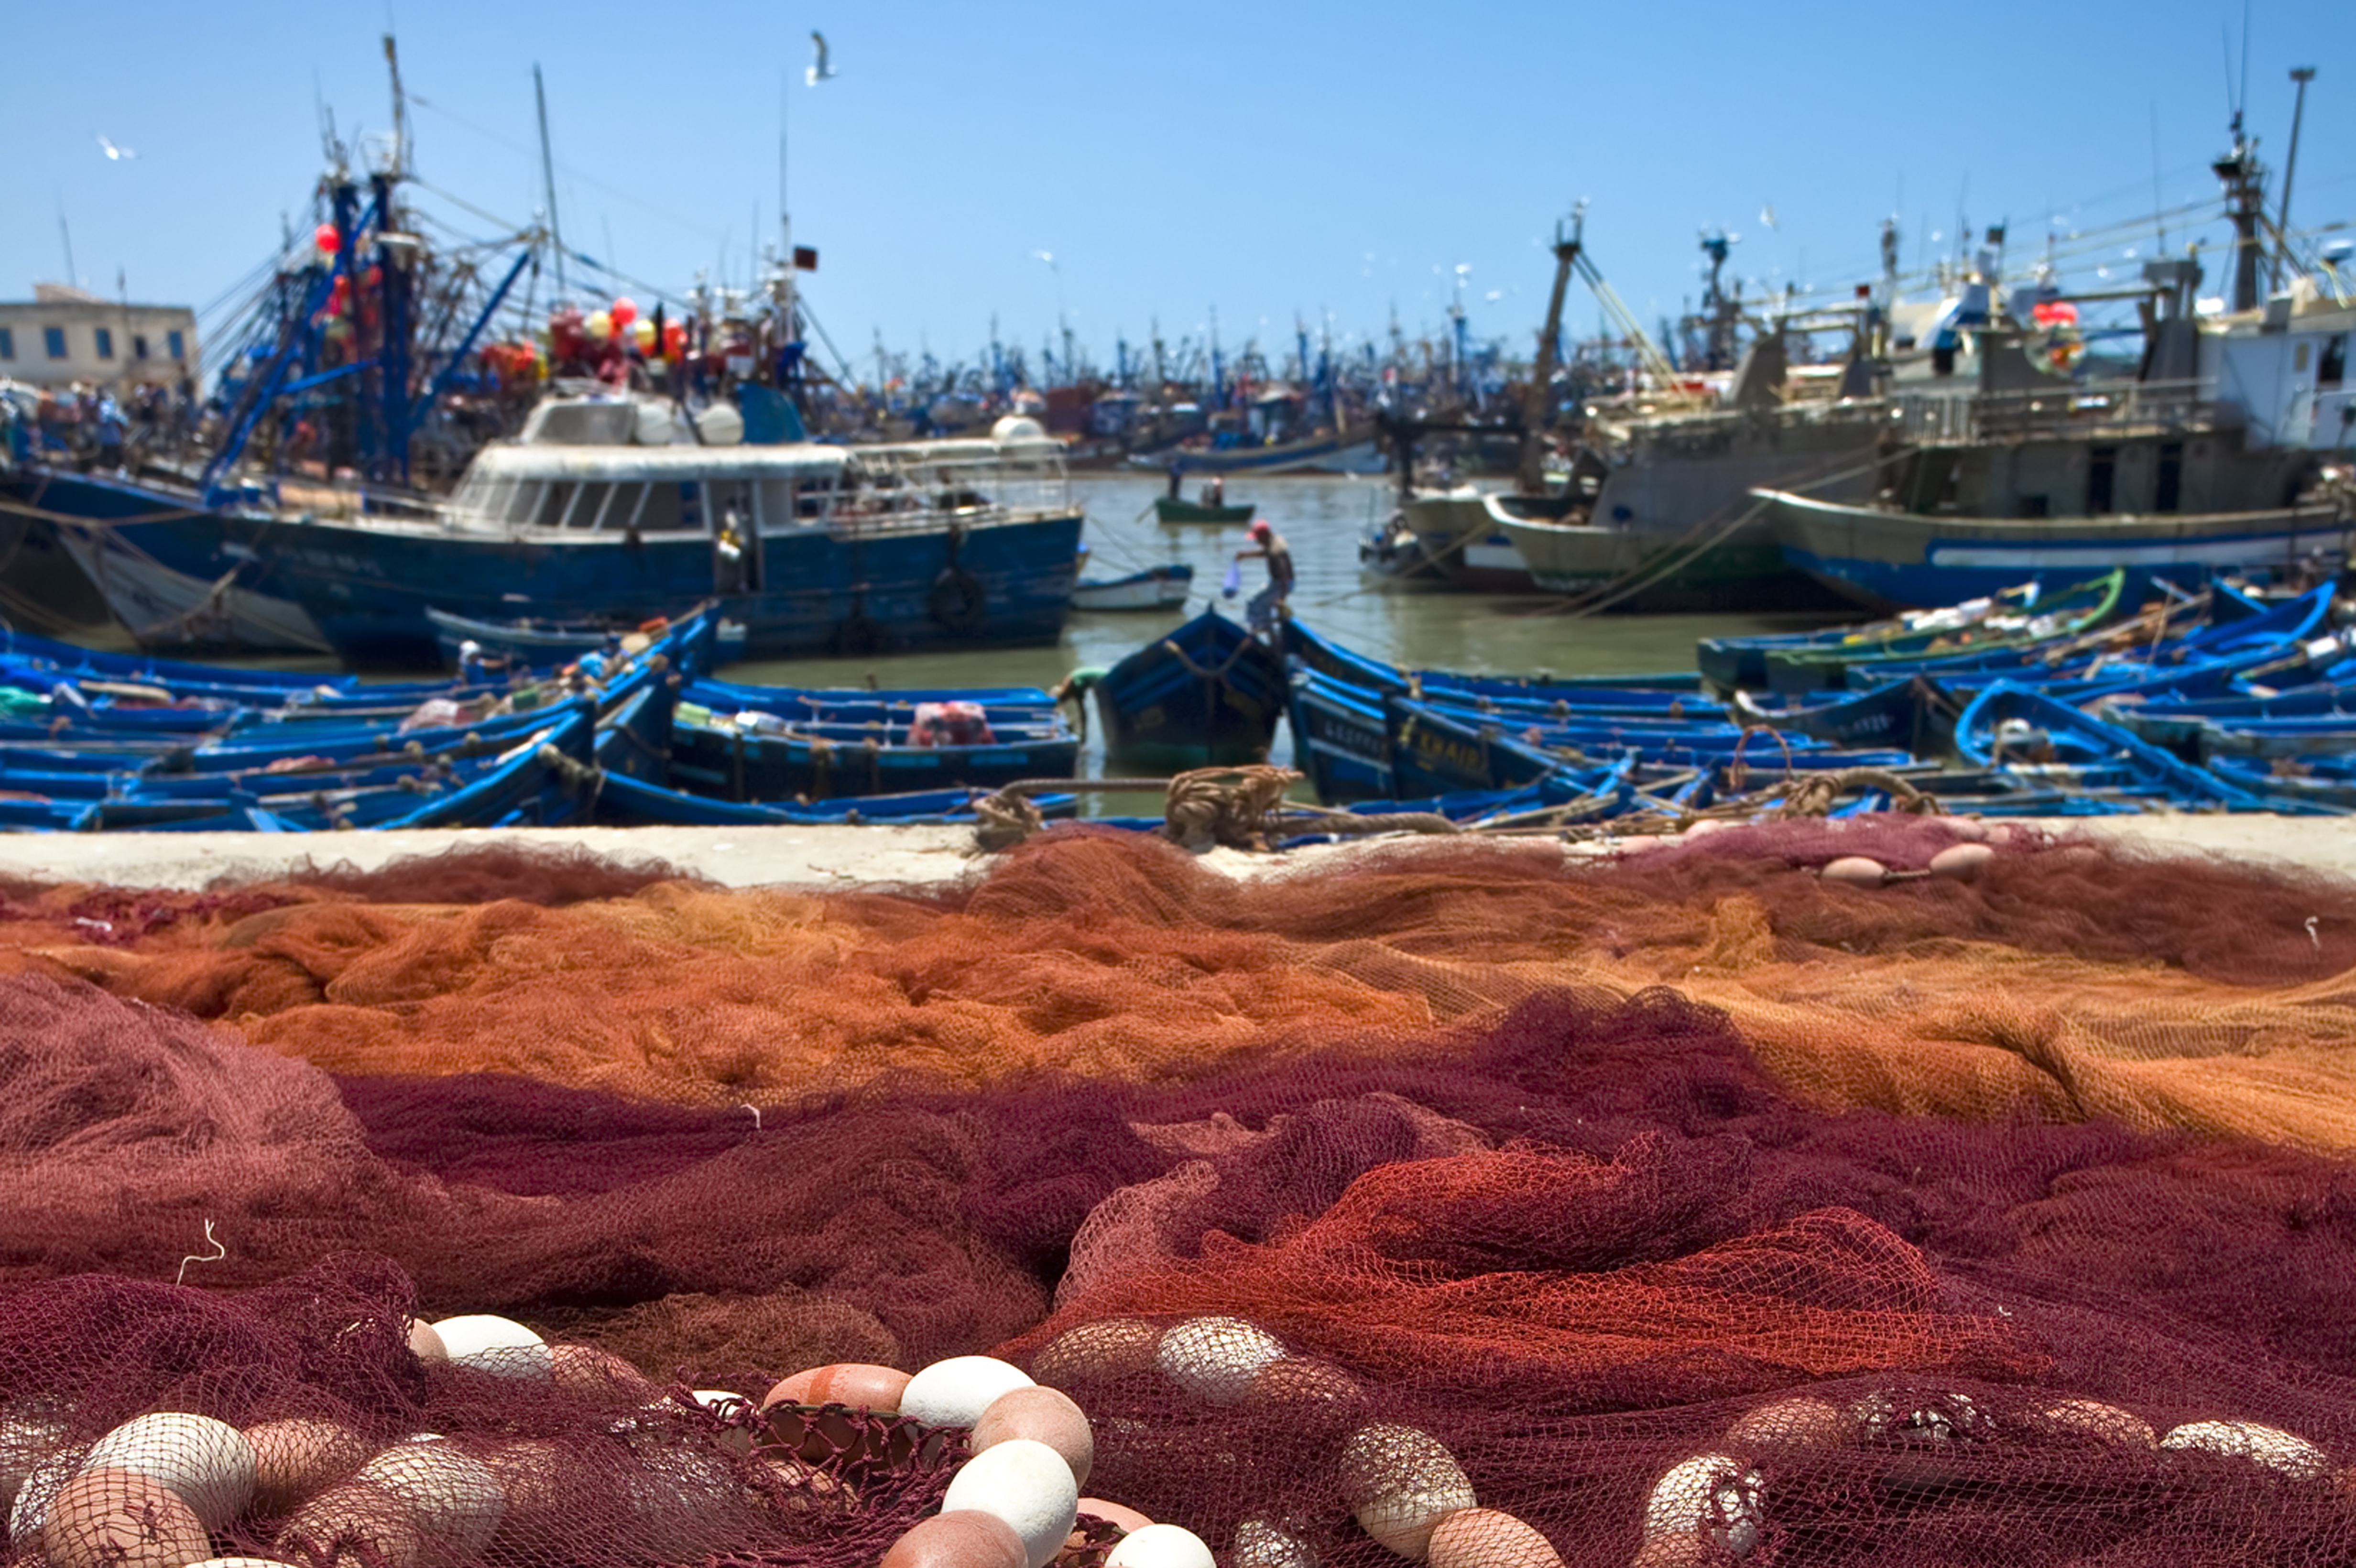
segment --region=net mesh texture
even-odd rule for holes
[[[868,1564],[940,1503],[967,1437],[880,1413],[773,1426],[754,1407],[776,1380],[809,1366],[997,1353],[1077,1401],[1095,1427],[1090,1493],[1196,1531],[1229,1568],[1718,1563],[2330,1563],[2356,1557],[2356,1189],[2350,1186],[2346,970],[2356,962],[2356,888],[2318,876],[2021,834],[1977,875],[1849,888],[1814,874],[1844,855],[1916,871],[1954,839],[1950,824],[1876,821],[1743,829],[1598,863],[1488,846],[1374,852],[1326,872],[1234,882],[1141,841],[1062,830],[962,887],[818,896],[717,891],[652,868],[489,855],[181,895],[25,884],[0,887],[0,1470],[12,1563],[181,1565],[191,1552],[370,1568],[523,1563]],[[411,1323],[480,1312],[514,1317],[557,1345],[514,1368],[419,1360]],[[223,1479],[204,1418],[241,1433],[261,1470]],[[1104,1527],[1066,1554],[1098,1568],[1119,1534]]]

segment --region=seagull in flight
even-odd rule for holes
[[[111,161],[134,160],[138,156],[134,150],[114,144],[105,134],[98,133],[95,138],[107,158]]]
[[[806,71],[806,79],[809,85],[814,86],[824,80],[830,80],[839,74],[830,67],[829,47],[822,33],[813,30],[811,34],[815,51],[815,61]]]

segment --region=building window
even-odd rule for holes
[[[186,357],[183,335],[180,330],[170,330],[166,335],[167,350],[169,357],[175,359],[181,359]]]
[[[0,360],[15,360],[16,355],[13,329],[0,325]]]
[[[114,356],[113,338],[110,328],[100,326],[93,329],[97,357],[101,359],[112,359]]]
[[[151,357],[148,340],[145,335],[134,335],[132,341],[133,358],[144,361]]]
[[[49,359],[61,360],[68,357],[67,337],[65,329],[58,326],[43,327],[45,353]]]

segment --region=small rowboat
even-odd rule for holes
[[[1183,605],[1191,592],[1193,567],[1183,563],[1168,563],[1112,580],[1082,580],[1074,589],[1070,605],[1075,610],[1097,612],[1159,609]]]
[[[1279,654],[1235,622],[1208,611],[1115,664],[1093,690],[1105,723],[1107,754],[1116,766],[1165,774],[1205,766],[1227,766],[1265,761],[1288,697],[1285,668]]]
[[[1153,506],[1158,522],[1166,525],[1237,525],[1249,522],[1256,511],[1252,504],[1225,505],[1209,505],[1167,496],[1156,497]]]
[[[659,622],[648,624],[596,619],[522,618],[508,622],[470,618],[431,608],[424,611],[446,664],[455,668],[462,645],[472,641],[482,653],[512,668],[545,669],[569,664],[618,638],[630,652],[633,640],[646,646],[669,628]],[[746,633],[743,624],[719,619],[705,654],[711,663],[724,664],[743,658]]]

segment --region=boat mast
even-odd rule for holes
[[[1517,490],[1522,495],[1538,495],[1544,487],[1543,436],[1552,400],[1551,384],[1557,366],[1558,345],[1569,284],[1583,241],[1583,205],[1574,210],[1572,228],[1568,240],[1558,220],[1553,248],[1557,268],[1525,402]]]
[[[541,69],[535,61],[533,71],[539,133],[550,240],[554,254],[559,297],[567,294],[564,249],[562,241]]]
[[[2284,184],[2276,224],[2276,255],[2273,276],[2276,288],[2282,286],[2288,260],[2288,217],[2292,187],[2298,151],[2307,87],[2317,74],[2314,67],[2300,67],[2290,69],[2291,80],[2297,85],[2291,136],[2286,160]]]

